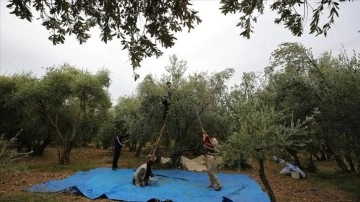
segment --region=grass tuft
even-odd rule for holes
[[[326,181],[322,183],[322,186],[330,186],[337,189],[342,190],[350,194],[355,197],[359,202],[360,200],[360,177],[358,174],[352,173],[339,173],[339,171],[332,169],[327,169],[323,167],[323,168],[319,169],[316,175],[316,177],[323,179],[326,179]]]

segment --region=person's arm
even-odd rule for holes
[[[202,129],[203,133],[203,143],[205,140],[208,136],[208,135],[204,129]]]

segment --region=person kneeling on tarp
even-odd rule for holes
[[[154,177],[153,173],[152,172],[151,166],[153,165],[153,160],[148,160],[147,163],[143,164],[138,168],[137,169],[133,175],[133,184],[137,186],[147,186],[149,181],[149,177]]]

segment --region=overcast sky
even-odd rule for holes
[[[235,75],[231,82],[237,83],[243,72],[262,71],[269,63],[270,54],[283,42],[298,42],[311,49],[316,57],[326,51],[331,51],[335,54],[339,53],[343,45],[350,55],[353,50],[360,53],[360,0],[340,4],[340,18],[335,19],[335,24],[329,32],[327,37],[304,34],[302,37],[295,37],[281,25],[274,24],[275,14],[268,9],[265,10],[264,15],[260,16],[250,39],[246,39],[239,35],[241,31],[237,26],[239,15],[230,15],[224,16],[219,9],[219,1],[211,0],[193,0],[193,8],[200,11],[199,15],[203,22],[190,32],[185,31],[176,35],[178,39],[173,47],[165,50],[163,56],[159,58],[148,58],[141,63],[142,67],[137,72],[142,76],[136,83],[133,78],[133,74],[127,51],[123,50],[119,40],[114,40],[105,45],[99,38],[100,31],[96,28],[91,31],[92,36],[85,44],[81,45],[72,37],[67,37],[64,44],[53,46],[52,42],[48,40],[49,33],[41,24],[41,22],[35,20],[31,23],[9,14],[10,10],[6,8],[7,1],[0,0],[0,26],[1,30],[0,39],[0,75],[11,75],[15,73],[31,72],[40,77],[45,73],[44,67],[57,66],[66,63],[94,73],[103,68],[109,69],[112,82],[109,90],[113,100],[120,96],[132,94],[135,90],[137,85],[149,72],[159,78],[164,72],[164,67],[169,64],[169,55],[176,54],[180,60],[188,61],[188,73],[204,71],[211,72],[220,71],[226,68],[235,68]],[[306,28],[305,33],[310,32]],[[311,19],[307,21],[308,25]]]

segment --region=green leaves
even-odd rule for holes
[[[224,0],[223,0],[219,3],[223,6],[220,7],[221,12],[225,15],[229,13],[234,14],[239,13],[241,14],[239,23],[237,23],[237,26],[244,29],[245,30],[240,33],[240,35],[249,39],[253,30],[252,22],[256,23],[258,18],[253,16],[264,14],[263,13],[264,8],[264,4],[263,1],[259,0],[243,0],[239,2],[240,1]]]
[[[39,13],[39,17],[43,22],[42,24],[46,29],[51,30],[49,39],[54,45],[65,43],[66,36],[73,34],[75,35],[80,44],[84,43],[91,37],[89,33],[91,28],[95,27],[99,27],[101,31],[100,36],[101,40],[105,43],[116,38],[121,40],[122,48],[129,51],[129,56],[134,72],[134,76],[135,80],[140,77],[135,72],[145,58],[154,56],[158,57],[162,55],[160,47],[169,48],[173,46],[176,40],[175,33],[182,31],[182,28],[187,28],[189,32],[197,24],[201,23],[198,12],[190,8],[191,4],[188,0],[151,1],[151,0],[144,1],[124,0],[120,1],[108,0],[71,1],[49,0],[9,0],[7,7],[12,10],[11,13],[22,19],[32,20],[34,13]],[[334,0],[319,0],[315,1],[303,0],[277,0],[270,5],[270,9],[277,12],[279,16],[273,21],[277,24],[281,23],[296,36],[303,36],[305,24],[307,18],[308,10],[312,11],[312,19],[310,25],[310,34],[323,34],[326,36],[335,20],[339,15],[339,3]],[[220,0],[220,10],[224,15],[231,14],[240,14],[239,21],[236,26],[241,28],[240,35],[249,39],[254,31],[254,23],[256,23],[259,16],[263,14],[266,1],[260,0]],[[324,5],[329,13],[328,20],[323,25],[319,25],[321,16],[325,10]],[[314,5],[320,5],[316,8],[312,9]],[[31,6],[35,8],[35,11],[31,10]],[[343,2],[347,0],[341,0],[338,2]],[[297,10],[303,10],[301,13]]]
[[[299,37],[303,35],[306,21],[308,13],[312,11],[312,19],[310,25],[310,34],[316,34],[316,36],[322,34],[326,36],[332,25],[335,21],[335,17],[339,17],[338,11],[339,9],[339,3],[333,0],[319,0],[315,1],[303,0],[277,0],[270,4],[270,10],[278,12],[278,17],[273,21],[277,24],[283,23],[284,27],[290,30],[292,34]],[[240,15],[238,26],[243,30],[240,35],[249,39],[253,30],[252,22],[256,23],[256,16],[263,14],[264,6],[264,1],[260,0],[242,0],[238,1],[228,0],[222,0],[220,9],[223,14],[234,14],[239,13]],[[327,11],[329,12],[328,21],[324,22],[323,26],[319,25],[321,16]],[[351,0],[341,0],[338,2],[353,1]],[[318,5],[319,6],[313,10],[314,5]],[[326,6],[327,10],[323,7]]]

